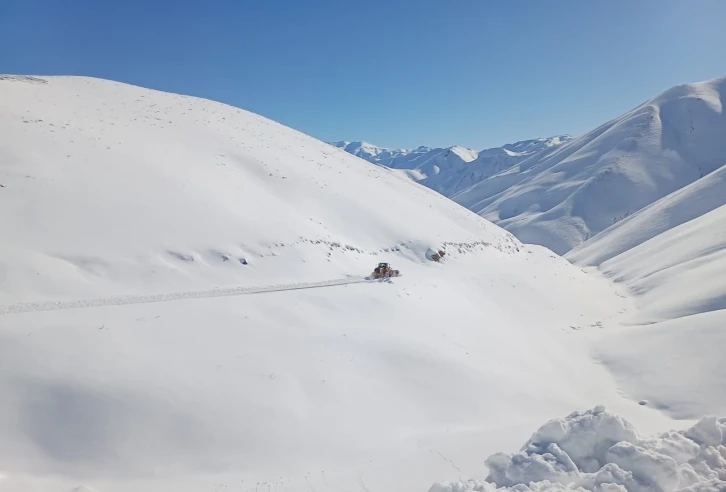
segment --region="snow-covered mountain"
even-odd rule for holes
[[[513,233],[523,242],[543,245],[558,253],[563,254],[623,218],[714,171],[726,162],[726,114],[723,110],[723,102],[726,98],[726,77],[708,81],[676,86],[582,136],[575,138],[567,136],[527,141],[478,152],[458,148],[442,149],[390,150],[363,143],[340,142],[335,145],[369,161],[396,169],[405,169],[408,176],[454,200]]]
[[[395,171],[371,164],[270,120],[223,104],[91,78],[0,76],[0,349],[0,487],[30,492],[60,490],[195,492],[201,490],[375,490],[420,491],[447,477],[486,479],[481,459],[497,451],[515,451],[543,421],[603,403],[649,433],[692,424],[672,420],[685,407],[691,417],[716,408],[726,380],[681,372],[679,381],[692,383],[677,411],[637,403],[645,387],[636,371],[610,364],[610,370],[633,379],[624,397],[622,382],[591,356],[608,334],[639,317],[638,298],[540,247],[523,245],[509,233]],[[365,276],[380,262],[389,262],[404,275],[389,282],[368,281]],[[701,364],[717,366],[721,354],[699,353]],[[443,247],[448,251],[444,263],[430,261],[430,251]],[[656,373],[653,387],[667,385]]]
[[[386,149],[364,142],[334,142],[333,145],[372,163],[403,171],[405,175],[446,196],[450,196],[482,180],[507,168],[528,157],[561,144],[571,138],[566,135],[522,141],[500,147],[478,151],[458,146],[439,148],[420,147],[412,150],[402,149]]]
[[[435,174],[441,171],[442,169],[434,170],[433,167],[436,162],[443,163],[448,162],[452,165],[470,162],[476,159],[478,154],[476,151],[462,147],[434,148],[421,146],[416,149],[389,149],[376,146],[366,142],[351,142],[341,141],[332,143],[336,147],[375,164],[379,164],[394,169],[421,169],[427,166],[430,173]],[[443,169],[447,170],[446,165]]]
[[[723,102],[726,98],[726,77],[704,82],[676,86],[588,133],[542,153],[534,155],[503,171],[479,182],[467,189],[449,196],[454,200],[513,233],[524,242],[544,245],[558,253],[564,253],[625,217],[714,171],[726,163],[726,113],[723,109]]]

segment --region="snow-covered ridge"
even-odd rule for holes
[[[726,76],[708,81],[676,86],[586,134],[527,158],[505,170],[473,184],[470,188],[451,195],[452,199],[512,232],[523,242],[541,244],[562,255],[617,222],[659,199],[692,183],[720,168],[726,161],[726,113],[723,109],[723,102],[726,98]]]
[[[701,313],[726,309],[726,165],[718,170],[671,194],[617,223],[570,252],[566,257],[575,264],[586,266],[598,266],[604,273],[618,282],[626,283],[638,297],[643,307],[636,320],[643,323],[652,323]]]
[[[582,265],[599,265],[664,233],[689,221],[693,220],[726,204],[726,160],[723,166],[713,172],[624,218],[568,253],[567,259]]]
[[[523,242],[543,245],[560,254],[564,254],[612,225],[665,196],[695,182],[726,164],[726,113],[722,107],[726,97],[726,76],[707,81],[675,86],[578,138],[566,136],[523,141],[493,149],[466,152],[463,157],[452,149],[433,149],[424,147],[414,150],[390,150],[363,143],[344,142],[335,144],[353,154],[380,165],[409,170],[406,175],[454,200],[513,233]]]
[[[572,491],[623,492],[721,492],[726,490],[726,418],[704,417],[687,430],[671,431],[648,437],[641,436],[629,422],[601,407],[583,412],[575,412],[564,418],[555,419],[540,427],[518,452],[513,454],[497,453],[485,460],[490,473],[484,482],[475,480],[435,483],[428,492],[493,492],[497,491],[538,492]]]
[[[406,175],[424,185],[445,195],[450,196],[495,173],[504,170],[527,157],[563,143],[572,137],[565,135],[522,141],[480,151],[458,146],[443,148],[433,148],[422,146],[416,149],[387,149],[365,142],[333,142],[332,145],[375,164],[406,171]]]

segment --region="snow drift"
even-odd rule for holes
[[[498,491],[557,491],[561,490],[582,491],[670,492],[675,491],[721,492],[726,490],[726,418],[704,417],[689,429],[663,433],[650,437],[641,437],[629,422],[599,406],[584,412],[575,412],[564,418],[552,420],[538,429],[516,454],[497,453],[485,460],[490,472],[485,481],[451,482],[438,483],[430,488],[430,492]]]

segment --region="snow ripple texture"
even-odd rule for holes
[[[496,453],[485,461],[490,473],[485,481],[447,482],[434,484],[428,492],[487,492],[511,490],[520,492],[561,491],[634,492],[666,492],[677,491],[700,492],[726,492],[726,418],[705,417],[688,430],[673,431],[646,438],[640,437],[630,423],[600,407],[583,412],[575,412],[566,417],[549,421],[536,432],[517,454]]]
[[[151,295],[133,295],[66,301],[56,301],[32,303],[20,303],[7,306],[0,306],[0,315],[22,313],[98,307],[104,306],[163,302],[187,299],[245,295],[338,286],[366,282],[367,278],[352,276],[345,278],[315,282],[271,285],[267,286],[233,287]]]

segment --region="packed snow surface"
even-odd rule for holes
[[[566,417],[552,420],[538,429],[517,454],[497,453],[485,460],[490,473],[484,481],[474,480],[436,483],[429,492],[553,491],[670,492],[678,491],[701,492],[723,492],[726,488],[726,418],[704,417],[688,429],[662,433],[647,437],[640,436],[633,425],[626,420],[599,406],[584,412],[574,412]]]

